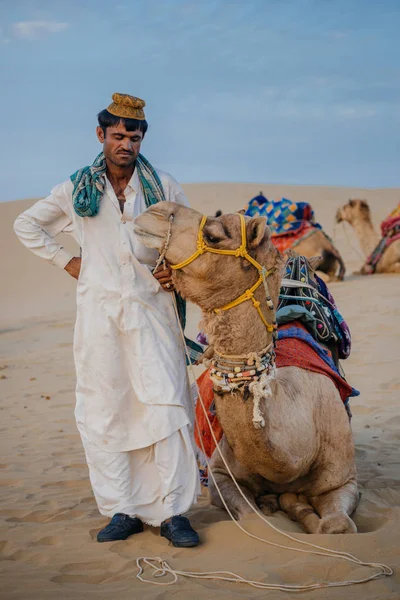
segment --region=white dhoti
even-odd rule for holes
[[[86,456],[91,484],[100,514],[110,517],[117,513],[123,513],[135,517],[152,526],[159,526],[161,522],[173,516],[185,513],[195,503],[200,492],[199,476],[188,425],[162,440],[144,448],[122,452],[110,452],[98,447],[88,438],[78,410],[76,414],[77,422]]]

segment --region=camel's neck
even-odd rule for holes
[[[380,240],[379,234],[375,230],[370,220],[368,219],[361,219],[352,223],[352,225],[358,240],[361,248],[363,252],[366,257],[370,255],[378,244]]]
[[[258,352],[265,348],[272,340],[272,334],[268,332],[251,300],[246,300],[245,302],[218,315],[210,312],[203,313],[203,319],[201,324],[208,336],[209,342],[218,354],[231,355],[243,355],[253,352]],[[265,292],[262,285],[255,293],[255,298],[261,302],[260,307],[265,318],[268,323],[272,323],[275,316],[275,312],[270,310],[267,306],[265,299]]]

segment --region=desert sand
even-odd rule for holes
[[[2,257],[0,271],[2,294],[0,319],[1,337],[0,377],[1,395],[1,484],[0,515],[1,595],[2,599],[68,600],[115,598],[149,600],[173,597],[177,600],[214,598],[287,598],[294,594],[261,591],[240,584],[182,579],[173,587],[162,588],[137,581],[136,557],[163,557],[173,568],[192,571],[229,570],[248,578],[274,583],[308,583],[325,580],[352,579],[370,574],[366,568],[354,567],[338,560],[281,550],[247,538],[233,524],[226,513],[207,504],[206,493],[189,514],[202,539],[201,547],[186,550],[173,548],[152,528],[123,542],[98,544],[94,536],[107,521],[98,513],[88,479],[88,473],[73,414],[75,379],[72,352],[75,281],[62,271],[31,255],[15,238],[12,228],[14,218],[34,200],[0,203]],[[210,215],[219,208],[229,213],[240,208],[261,189],[267,197],[309,201],[314,206],[317,220],[333,236],[348,266],[345,282],[331,284],[331,290],[353,333],[352,357],[342,363],[350,383],[362,393],[351,402],[359,481],[362,497],[354,517],[360,533],[352,535],[307,535],[280,512],[270,518],[275,525],[303,539],[332,548],[353,553],[364,561],[382,562],[395,569],[394,576],[357,586],[309,592],[300,597],[327,599],[398,600],[400,596],[399,566],[400,468],[399,444],[400,336],[399,302],[400,276],[388,275],[361,277],[351,273],[361,265],[357,243],[344,224],[334,230],[334,211],[351,197],[368,199],[376,226],[400,201],[400,189],[368,190],[331,187],[217,183],[184,185],[192,206]],[[286,540],[251,516],[243,522],[250,531],[284,545]],[[190,309],[189,333],[196,333],[199,311]]]

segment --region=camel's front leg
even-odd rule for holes
[[[243,485],[238,484],[242,494],[248,499],[249,505],[240,493],[229,474],[221,471],[214,471],[215,480],[227,506],[236,520],[239,520],[245,516],[259,510],[255,502],[255,496],[253,492]],[[225,508],[214,483],[211,477],[209,477],[209,486],[211,501],[212,504],[221,508]]]
[[[318,496],[310,497],[309,502],[315,509],[321,518],[318,528],[317,533],[353,533],[357,532],[357,527],[350,517],[357,505],[359,500],[359,494],[356,479],[351,479],[344,485],[339,488]]]
[[[253,491],[242,482],[246,480],[246,474],[243,469],[236,460],[230,447],[224,436],[219,445],[222,453],[234,476],[240,481],[239,485],[242,495],[239,491],[228,472],[216,448],[210,461],[210,467],[215,478],[216,484],[215,484],[209,472],[209,487],[211,503],[218,507],[225,508],[217,489],[217,485],[228,507],[235,519],[240,519],[258,509],[255,499],[255,491]]]

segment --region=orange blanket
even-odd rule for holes
[[[279,339],[276,349],[276,367],[295,366],[330,377],[337,388],[343,401],[344,401],[351,395],[352,391],[351,386],[328,366],[325,362],[307,343],[300,339],[289,339]],[[211,431],[203,411],[200,400],[196,402],[196,412],[195,439],[196,443],[200,450],[205,453],[210,458],[215,448],[215,443],[212,437]],[[213,386],[208,369],[197,380],[201,396],[217,442],[221,440],[223,431],[218,419],[217,415],[210,414],[209,410],[214,398]],[[303,328],[299,322],[295,322],[281,326],[280,329],[284,329],[294,325]],[[204,447],[202,447],[201,440]]]

